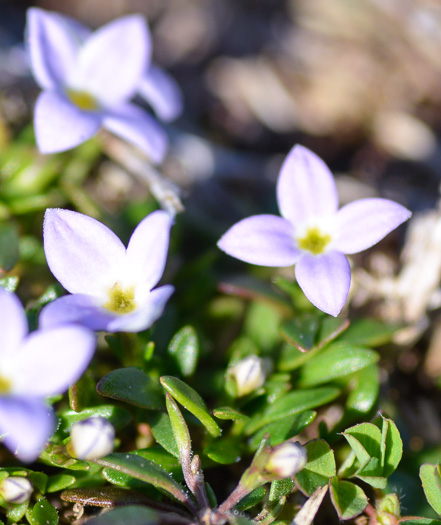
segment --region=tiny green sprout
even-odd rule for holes
[[[401,516],[401,512],[399,500],[396,494],[388,494],[382,499],[377,503],[377,522],[381,525],[395,525],[400,517]]]

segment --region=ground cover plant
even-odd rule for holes
[[[110,10],[99,23],[47,2],[17,7],[26,18],[22,41],[6,50],[23,69],[4,71],[0,110],[0,521],[6,524],[102,524],[299,525],[344,523],[362,525],[441,525],[441,430],[438,387],[440,374],[438,317],[441,246],[437,246],[441,221],[430,186],[423,206],[420,190],[412,189],[403,158],[439,169],[434,131],[422,121],[430,109],[440,109],[433,91],[426,90],[416,117],[393,112],[371,115],[368,124],[340,119],[334,131],[325,105],[314,107],[325,128],[320,137],[304,106],[290,114],[292,103],[275,71],[289,80],[297,65],[263,50],[250,70],[248,51],[227,59],[210,50],[210,33],[200,33],[205,26],[231,32],[224,44],[234,46],[234,36],[252,26],[279,28],[271,37],[285,51],[319,25],[323,3],[297,1],[242,7],[221,2],[208,6],[167,3],[136,14],[128,2],[119,14]],[[382,8],[366,0],[353,12],[340,0],[333,15],[360,25],[357,41]],[[396,156],[403,162],[387,187],[375,179],[388,176],[386,159]],[[366,176],[349,179],[332,171],[351,171],[347,158],[357,159]],[[329,20],[330,42],[336,45],[339,23]],[[304,82],[316,61],[305,52]],[[266,98],[248,88],[254,82],[267,87]],[[176,78],[156,64],[156,56],[175,70]],[[297,11],[290,24],[280,22],[292,6]],[[392,137],[400,132],[409,149],[405,152]],[[307,100],[299,87],[290,97]],[[228,90],[225,79],[238,89],[234,96]],[[205,78],[191,70],[208,67]],[[98,14],[106,11],[91,1]]]

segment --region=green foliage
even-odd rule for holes
[[[441,515],[441,475],[439,465],[423,464],[420,469],[419,474],[426,497],[428,501],[437,514]]]

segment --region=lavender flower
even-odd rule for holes
[[[64,391],[79,378],[89,363],[95,348],[95,337],[93,333],[81,327],[67,325],[34,332],[28,335],[28,327],[25,312],[16,296],[0,287],[0,434],[5,434],[2,441],[22,460],[28,462],[37,458],[54,428],[54,419],[53,412],[43,399],[48,396],[56,395]]]
[[[156,211],[142,220],[133,233],[126,249],[117,236],[107,227],[94,219],[73,211],[58,209],[47,209],[44,222],[44,248],[49,268],[62,285],[73,295],[64,296],[47,305],[41,313],[40,322],[43,327],[68,322],[75,322],[95,330],[136,332],[148,328],[161,314],[168,299],[173,292],[173,286],[167,285],[152,290],[162,276],[166,262],[171,224],[171,217],[165,211]]]
[[[143,149],[156,162],[161,162],[167,147],[166,135],[153,118],[140,108],[128,102],[138,91],[151,103],[160,118],[169,120],[177,116],[182,108],[179,89],[166,73],[150,65],[151,51],[151,41],[149,31],[143,17],[139,15],[129,15],[113,21],[94,32],[69,17],[37,8],[30,8],[28,12],[27,31],[27,41],[33,75],[43,91],[36,101],[34,120],[37,144],[42,153],[54,153],[72,148],[94,136],[101,126]]]
[[[411,213],[404,207],[392,201],[379,198],[362,199],[349,204],[338,210],[338,197],[333,176],[322,160],[307,148],[297,145],[291,150],[281,169],[277,185],[277,194],[279,209],[282,217],[271,215],[258,215],[247,218],[234,225],[218,242],[219,248],[232,256],[252,264],[267,266],[290,266],[296,263],[295,276],[300,286],[307,297],[317,308],[336,317],[343,307],[348,295],[351,277],[349,263],[344,254],[353,254],[369,248],[410,217]]]

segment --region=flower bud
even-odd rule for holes
[[[250,393],[262,386],[265,381],[265,374],[262,359],[254,355],[252,355],[243,359],[231,368],[229,372],[234,379],[236,384],[237,396],[241,397]]]
[[[109,454],[113,451],[115,432],[113,426],[107,419],[100,417],[92,417],[73,424],[70,430],[71,439],[69,449],[73,456],[78,459],[85,460],[97,459],[105,456]]]
[[[300,444],[287,441],[273,448],[266,465],[265,470],[270,473],[278,476],[281,478],[291,477],[298,472],[305,466],[307,459],[306,453],[304,449]]]
[[[17,504],[22,504],[28,501],[33,491],[32,485],[28,479],[23,477],[16,477],[12,476],[4,479],[0,484],[0,493],[3,498],[6,502]]]

